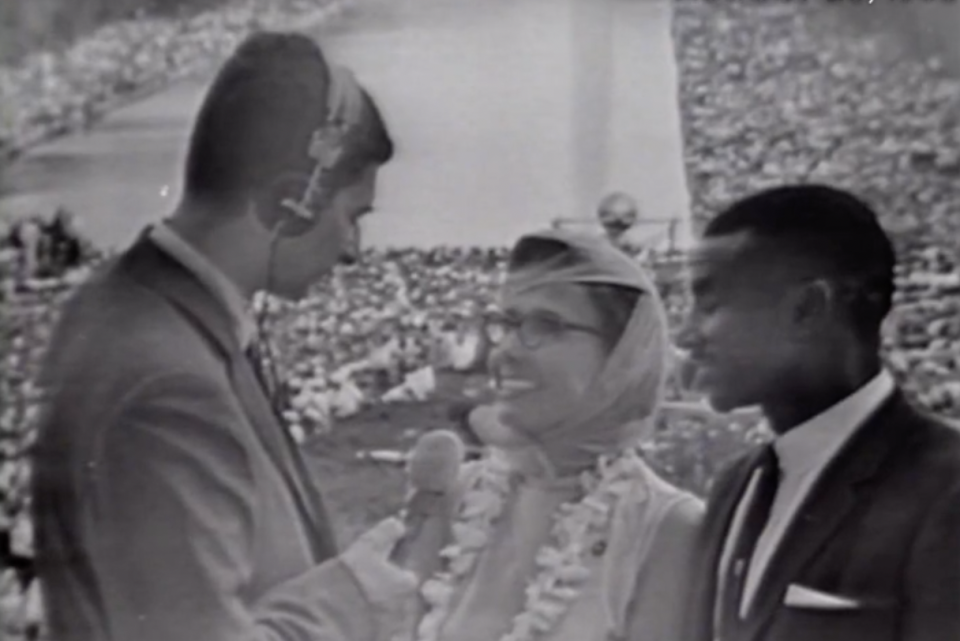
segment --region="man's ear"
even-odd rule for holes
[[[805,283],[795,288],[788,294],[787,302],[790,324],[792,328],[802,336],[806,337],[818,335],[827,327],[836,310],[836,295],[834,285],[825,279],[817,279]]]
[[[317,207],[311,207],[305,196],[309,196],[309,180],[300,174],[287,174],[275,180],[254,199],[253,204],[254,212],[261,225],[277,237],[286,238],[300,236],[314,227],[320,214]]]

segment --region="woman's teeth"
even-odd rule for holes
[[[495,386],[499,391],[509,393],[517,393],[533,389],[536,386],[531,381],[520,379],[506,378],[504,379],[497,379],[495,382]]]

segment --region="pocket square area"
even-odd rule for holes
[[[824,610],[849,610],[861,608],[861,604],[858,600],[810,588],[797,584],[791,584],[788,588],[784,600],[784,605],[790,607],[819,609]]]

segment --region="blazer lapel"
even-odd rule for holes
[[[233,388],[262,445],[287,484],[308,531],[308,537],[317,561],[322,561],[336,553],[335,541],[319,493],[309,484],[305,466],[293,444],[286,440],[280,418],[276,415],[266,394],[238,341],[227,313],[206,288],[187,269],[152,242],[145,232],[121,260],[121,268],[139,282],[164,296],[205,336],[227,361]]]
[[[858,500],[857,495],[909,430],[903,429],[904,413],[911,411],[898,389],[856,433],[822,474],[804,501],[794,520],[788,528],[781,543],[775,552],[756,592],[756,601],[746,623],[746,639],[756,639],[780,605],[788,585],[831,538]]]
[[[743,458],[718,479],[715,489],[711,491],[708,503],[708,511],[703,530],[700,570],[700,580],[696,587],[694,603],[698,605],[698,621],[694,624],[697,631],[689,638],[700,640],[713,639],[718,628],[717,616],[722,596],[718,589],[722,568],[723,554],[733,519],[742,496],[746,488],[759,455],[759,450]]]
[[[310,538],[316,562],[321,562],[336,553],[336,544],[321,498],[310,482],[307,470],[295,443],[282,432],[283,428],[251,364],[242,352],[235,350],[230,356],[231,378],[238,397],[256,430],[261,442],[270,455],[292,491],[293,497],[310,530]]]

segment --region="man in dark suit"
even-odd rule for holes
[[[690,261],[693,308],[679,339],[698,370],[695,383],[719,412],[759,405],[776,437],[772,444],[753,450],[719,476],[712,489],[702,538],[700,575],[693,589],[688,641],[943,641],[960,638],[960,433],[952,426],[913,407],[881,362],[881,326],[892,305],[895,257],[891,243],[869,206],[849,193],[821,185],[797,185],[767,190],[733,204],[710,222]]]
[[[132,247],[94,276],[69,300],[51,344],[43,383],[49,396],[40,429],[35,464],[34,501],[39,569],[52,639],[87,641],[357,641],[375,638],[415,586],[413,576],[388,562],[389,550],[403,529],[397,521],[387,521],[339,555],[327,515],[298,450],[278,418],[274,386],[263,360],[248,353],[260,344],[248,301],[261,289],[295,300],[338,262],[357,258],[359,218],[371,210],[377,169],[392,157],[392,144],[376,105],[349,73],[329,66],[315,42],[295,34],[258,34],[245,41],[219,72],[198,114],[187,155],[183,199],[171,217],[145,231]]]

